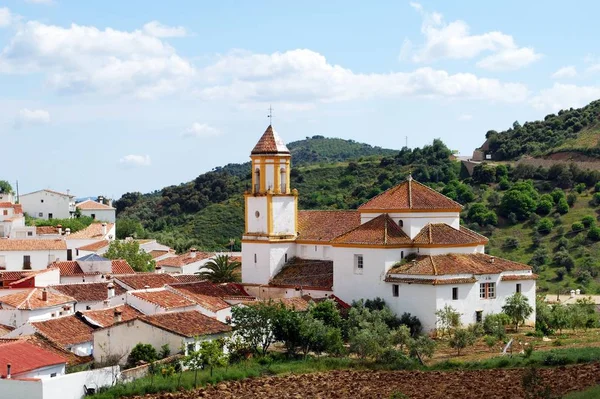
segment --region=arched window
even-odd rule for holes
[[[287,180],[286,169],[282,167],[280,170],[280,192],[282,193],[286,193],[287,191]]]
[[[402,228],[403,226],[403,220],[399,220],[398,222],[398,226]]]
[[[259,192],[260,190],[260,169],[258,168],[256,168],[255,173],[255,179],[254,192]]]

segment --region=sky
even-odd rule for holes
[[[46,188],[70,192],[79,197],[103,195],[118,199],[124,192],[149,192],[191,180],[214,167],[248,161],[251,149],[269,124],[268,109],[272,104],[274,127],[286,143],[315,135],[350,139],[388,148],[421,147],[438,137],[460,154],[469,154],[482,143],[488,129],[504,130],[517,121],[535,120],[564,108],[580,107],[600,97],[600,53],[597,23],[600,3],[589,1],[568,5],[557,1],[376,1],[186,1],[0,0],[0,147],[2,163],[0,178],[19,183],[20,193]]]

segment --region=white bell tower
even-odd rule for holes
[[[290,189],[290,166],[291,156],[288,149],[270,124],[250,154],[252,165],[252,189],[244,194],[245,202],[245,231],[242,241],[242,282],[247,283],[267,284],[287,260],[294,256],[295,250],[295,241],[297,234],[297,205],[298,191]]]

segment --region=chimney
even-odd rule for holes
[[[107,288],[108,292],[107,294],[107,298],[109,298],[109,299],[115,296],[115,290],[114,285],[111,281],[111,283],[108,283]]]
[[[492,263],[493,264],[495,260],[495,258],[496,257],[492,256],[490,258],[490,263]]]
[[[144,288],[146,291],[147,293],[147,290],[151,287],[149,285],[145,285]]]
[[[8,362],[7,367],[6,379],[10,379],[11,377],[11,364],[9,363]]]
[[[190,251],[190,258],[195,258],[196,256],[196,252],[197,252],[196,248],[191,248]]]
[[[47,301],[48,297],[47,299],[47,291],[45,287],[42,291],[42,301]]]
[[[65,235],[70,235],[71,231],[71,229],[67,227],[65,230]]]
[[[570,296],[571,298],[575,297],[575,290],[570,290]]]
[[[117,323],[122,321],[122,312],[120,310],[116,310],[115,308],[114,315],[114,323]]]
[[[58,234],[61,235],[62,235],[63,231],[62,229],[62,225],[59,224],[56,226],[58,230]]]
[[[581,294],[581,290],[580,289],[576,289],[575,291],[575,295],[580,295]]]
[[[106,236],[107,232],[107,225],[106,223],[102,223],[102,232],[103,236]]]
[[[103,198],[104,200],[103,196],[98,196],[97,198],[97,202],[102,204],[103,202]]]

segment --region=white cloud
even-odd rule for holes
[[[428,67],[409,72],[395,72],[384,74],[360,74],[338,65],[329,64],[323,55],[307,49],[299,49],[282,53],[260,54],[237,52],[221,57],[218,61],[198,72],[204,81],[204,86],[198,90],[199,95],[208,99],[224,99],[242,102],[264,103],[275,102],[286,102],[298,104],[308,104],[316,102],[331,102],[375,98],[419,97],[439,97],[483,99],[513,102],[524,101],[528,95],[527,87],[518,83],[504,83],[494,79],[481,78],[469,73],[450,74],[442,70],[435,70]]]
[[[596,99],[600,98],[600,86],[579,86],[568,84],[563,84],[555,83],[551,88],[543,90],[536,96],[530,100],[531,104],[538,109],[555,112],[572,107],[581,107]]]
[[[473,116],[469,114],[462,114],[458,116],[457,120],[460,121],[469,121],[473,119]]]
[[[182,136],[185,137],[197,137],[195,138],[217,136],[221,134],[219,130],[206,124],[202,124],[195,122],[187,129],[183,132]]]
[[[11,73],[23,73],[40,72],[45,73],[49,84],[58,91],[73,92],[88,92],[93,91],[111,94],[131,94],[144,98],[151,98],[171,93],[186,86],[195,73],[194,68],[188,61],[179,56],[173,48],[159,39],[138,30],[129,32],[110,29],[100,30],[94,27],[73,24],[67,28],[30,21],[19,26],[16,33],[5,48],[0,53],[0,72]]]
[[[3,8],[0,8],[0,28],[10,26],[12,23],[14,18],[9,9],[5,7],[1,7]]]
[[[152,21],[143,25],[143,32],[149,35],[160,38],[175,37],[184,37],[188,34],[186,30],[183,26],[172,27],[164,25],[157,21]]]
[[[575,67],[573,66],[566,66],[559,69],[550,76],[554,79],[559,79],[572,78],[578,75]]]
[[[20,110],[17,116],[14,124],[15,128],[20,128],[37,125],[42,125],[50,123],[50,115],[48,111],[40,109],[34,110],[25,108]]]
[[[586,68],[586,72],[591,73],[599,72],[600,70],[600,63],[596,63],[598,64],[593,64]]]
[[[139,155],[131,154],[123,157],[118,161],[122,166],[129,167],[136,167],[147,166],[151,165],[151,160],[149,155]]]
[[[422,47],[416,49],[412,57],[413,61],[419,63],[428,63],[443,59],[470,59],[476,57],[485,52],[493,53],[477,63],[479,67],[492,70],[512,70],[524,67],[541,58],[541,54],[536,53],[533,49],[517,46],[512,36],[497,31],[493,31],[477,35],[470,33],[470,27],[464,21],[458,20],[448,23],[443,20],[443,15],[435,12],[431,13],[425,11],[421,5],[416,3],[410,3],[423,17],[421,31],[425,38],[425,42]],[[406,54],[406,48],[403,49]]]

